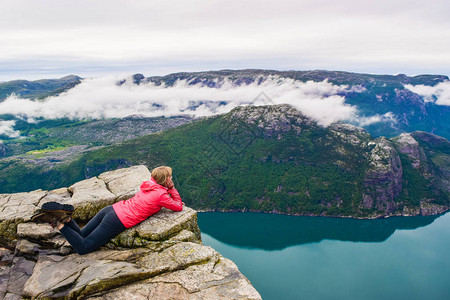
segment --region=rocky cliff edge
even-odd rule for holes
[[[125,231],[99,250],[83,256],[77,255],[57,230],[53,232],[49,225],[31,223],[30,218],[43,202],[56,201],[73,204],[75,208],[74,218],[81,223],[86,222],[102,208],[117,201],[129,198],[137,192],[141,182],[150,179],[150,171],[142,165],[104,173],[96,177],[79,182],[69,187],[50,191],[37,190],[28,193],[0,194],[0,243],[5,248],[0,248],[0,299],[45,298],[77,299],[81,298],[94,299],[261,299],[259,294],[231,260],[225,258],[213,249],[202,244],[196,211],[187,207],[180,212],[173,212],[164,209],[137,226]]]

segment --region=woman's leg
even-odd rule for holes
[[[102,246],[118,234],[126,229],[117,216],[112,206],[108,206],[101,211],[102,213],[97,214],[86,226],[90,225],[87,236],[84,237],[77,232],[71,226],[65,226],[60,229],[61,234],[66,238],[78,254],[85,254],[93,251]]]
[[[70,227],[79,234],[82,235],[82,232],[80,228],[76,222],[71,218],[72,219],[68,222],[63,224],[65,225],[63,226],[68,226]]]
[[[106,214],[107,210],[104,210],[108,207],[106,207],[101,210],[81,229],[78,225],[72,218],[69,222],[65,223],[64,222],[64,226],[69,226],[83,237],[85,237],[89,235],[101,222],[103,218]]]
[[[110,209],[112,209],[112,206],[107,206],[102,209],[81,229],[82,235],[83,237],[87,237],[91,232],[97,228]]]

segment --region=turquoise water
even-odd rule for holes
[[[239,269],[251,282],[265,300],[298,299],[450,299],[450,213],[439,217],[401,217],[373,220],[359,220],[335,218],[286,216],[257,213],[199,213],[199,223],[204,244],[211,246],[238,265]]]

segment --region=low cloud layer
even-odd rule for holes
[[[417,85],[416,86],[412,85],[405,85],[404,87],[409,90],[423,97],[424,101],[429,102],[433,102],[438,105],[450,106],[450,81],[446,81],[437,84],[433,86]]]
[[[6,136],[10,138],[16,138],[20,136],[20,132],[13,129],[16,123],[15,121],[0,121],[0,136]],[[0,141],[1,143],[1,139]]]
[[[142,115],[147,117],[168,116],[186,114],[198,117],[225,113],[239,105],[251,104],[255,105],[288,103],[296,107],[306,115],[316,120],[320,125],[325,126],[337,121],[346,120],[355,122],[364,125],[386,121],[392,117],[387,115],[359,119],[357,108],[345,103],[345,98],[341,94],[349,91],[356,92],[361,91],[354,87],[333,85],[327,81],[317,82],[310,81],[305,83],[286,78],[270,77],[260,85],[256,83],[238,86],[228,81],[223,82],[220,88],[212,88],[198,84],[192,85],[185,81],[177,81],[174,86],[168,87],[163,85],[157,86],[152,83],[138,85],[132,84],[130,78],[121,86],[116,84],[120,78],[109,76],[100,78],[87,79],[74,88],[58,96],[50,97],[40,101],[22,99],[13,95],[0,104],[0,111],[5,114],[11,114],[31,122],[37,118],[56,119],[60,118],[85,119],[122,118],[131,115]],[[11,121],[3,121],[3,133],[11,137],[16,136],[17,132],[12,129],[14,125]]]
[[[388,112],[386,113],[381,115],[377,114],[369,117],[363,117],[352,120],[352,121],[356,123],[360,126],[366,126],[381,122],[394,124],[398,122],[398,121],[395,116],[392,112]]]

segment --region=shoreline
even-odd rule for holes
[[[448,207],[444,210],[436,213],[430,214],[402,214],[382,215],[370,217],[347,216],[316,214],[294,214],[284,213],[276,211],[268,211],[246,210],[239,210],[235,209],[230,210],[208,209],[199,209],[193,208],[199,213],[213,212],[228,213],[233,213],[231,212],[239,213],[243,213],[250,212],[255,213],[272,214],[277,215],[296,216],[315,217],[338,218],[351,219],[362,220],[366,220],[387,219],[393,217],[407,217],[430,216],[436,216],[443,215],[450,211],[450,207]]]

